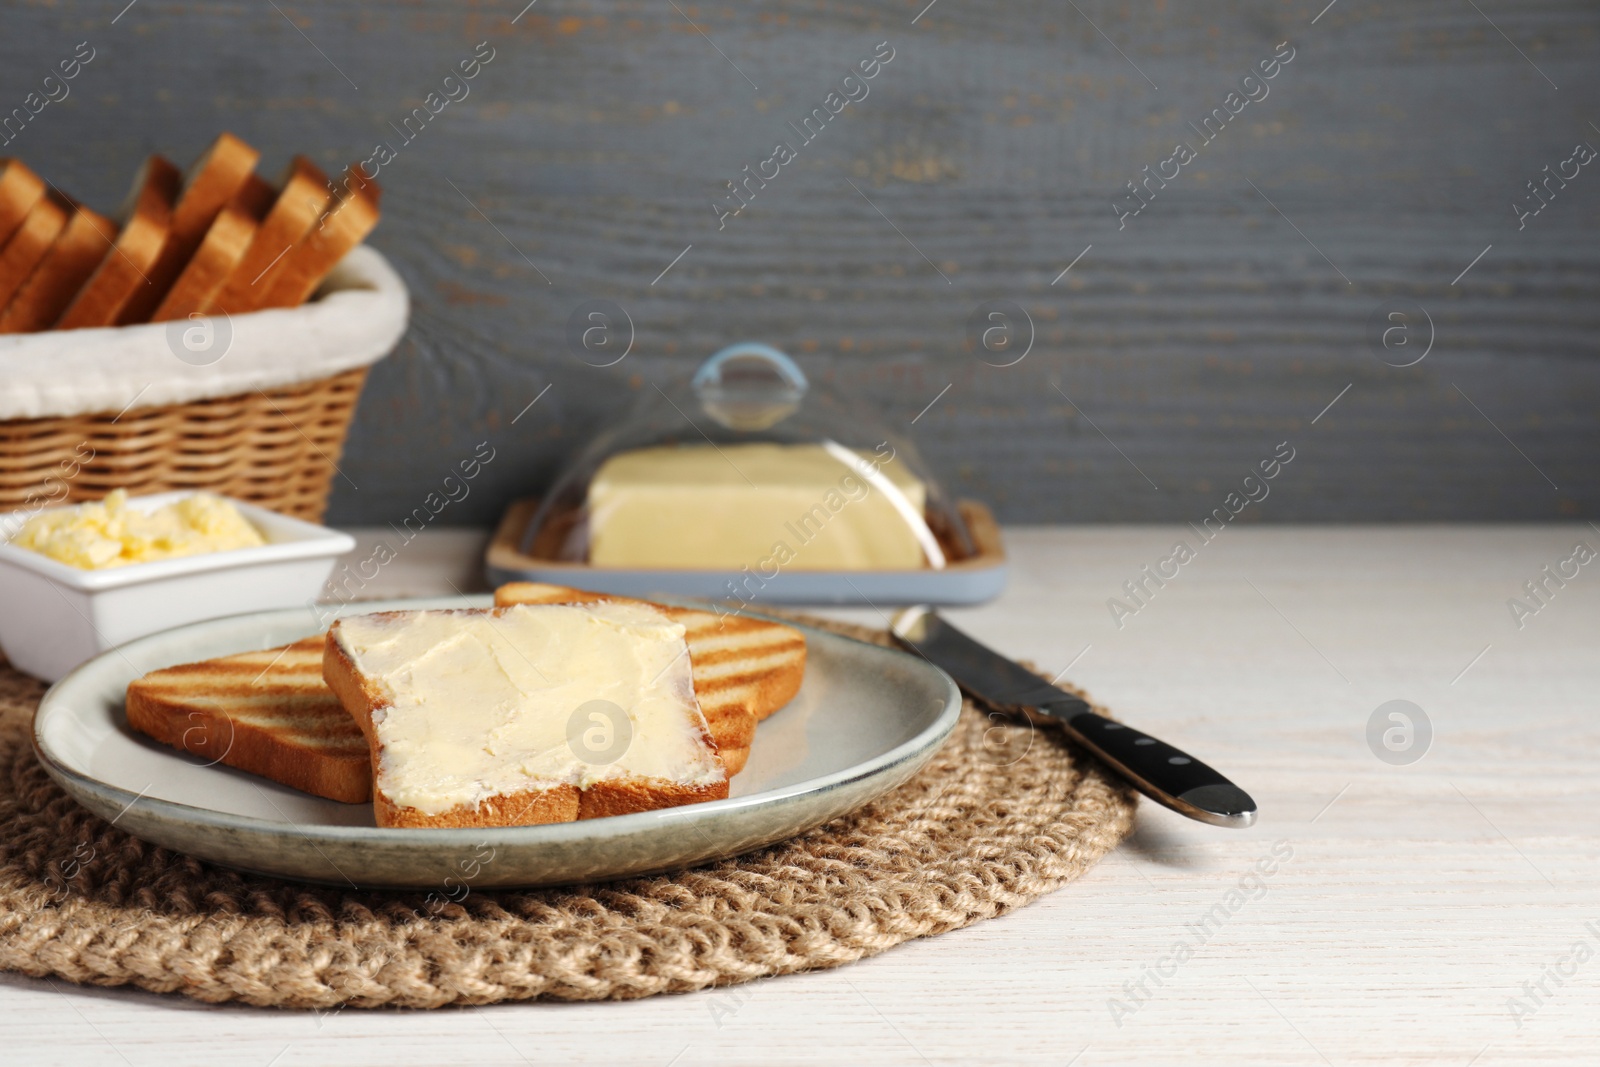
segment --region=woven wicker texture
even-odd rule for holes
[[[51,782],[30,752],[31,714],[45,687],[0,665],[0,968],[100,985],[128,984],[209,1001],[306,1008],[479,1004],[518,999],[622,999],[710,987],[851,962],[902,943],[1005,914],[1081,875],[1129,832],[1134,794],[1048,729],[1034,730],[968,704],[952,739],[913,780],[870,806],[791,841],[729,861],[670,875],[566,890],[473,892],[458,903],[430,901],[425,893],[362,892],[312,887],[232,872],[135,840],[80,808]],[[875,632],[829,624],[831,629],[887,644]]]
[[[100,499],[117,487],[133,495],[175,490],[208,490],[248,501],[297,518],[320,521],[367,369],[363,367],[323,379],[244,395],[94,415],[0,421],[0,511]]]

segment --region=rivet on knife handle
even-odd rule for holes
[[[993,704],[1027,706],[1059,721],[1069,734],[1152,799],[1188,817],[1215,825],[1238,828],[1249,827],[1255,820],[1257,808],[1250,796],[1214,769],[1180,750],[1138,730],[1094,714],[1082,700],[1044,682],[1030,672],[962,633],[928,608],[909,608],[896,617],[892,629],[897,640],[951,675],[964,690]]]
[[[1042,713],[1059,718],[1066,730],[1080,743],[1127,778],[1149,797],[1192,818],[1219,826],[1246,827],[1255,822],[1256,806],[1251,797],[1214,769],[1174,747],[1133,728],[1090,712],[1073,709],[1070,705],[1060,710],[1047,706],[1037,707]]]

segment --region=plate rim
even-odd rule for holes
[[[125,656],[145,646],[170,641],[188,632],[204,631],[222,623],[285,618],[306,611],[301,607],[235,614],[192,623],[151,634],[106,651],[78,666],[47,689],[34,713],[30,738],[35,755],[48,774],[76,800],[80,790],[127,809],[139,803],[147,815],[211,829],[256,835],[297,834],[311,841],[393,844],[410,841],[437,847],[476,844],[493,834],[492,842],[507,845],[576,842],[594,836],[595,823],[603,822],[609,836],[624,836],[672,822],[728,815],[804,795],[826,792],[884,773],[941,745],[953,732],[962,710],[962,697],[954,680],[944,670],[901,651],[787,619],[774,619],[814,636],[905,656],[943,681],[945,704],[931,722],[912,737],[877,756],[819,777],[744,796],[574,822],[495,827],[376,827],[279,822],[138,794],[73,768],[47,746],[40,726],[51,703],[67,699],[58,693],[109,656]],[[339,605],[335,617],[409,608],[483,607],[492,604],[491,593],[465,596],[402,598]]]

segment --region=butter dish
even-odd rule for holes
[[[757,611],[764,604],[908,605],[917,604],[952,606],[979,604],[993,599],[1004,590],[1008,563],[997,523],[987,506],[965,498],[956,502],[972,538],[975,554],[939,569],[775,571],[736,571],[684,568],[596,568],[582,561],[562,561],[530,554],[522,549],[522,536],[542,504],[537,498],[512,501],[485,552],[485,566],[490,583],[497,586],[511,581],[531,581],[578,587],[614,595],[644,598],[667,596],[712,599],[738,607],[742,603]]]
[[[181,625],[228,615],[313,604],[339,556],[356,547],[352,536],[241,501],[225,497],[263,537],[265,545],[96,569],[82,569],[8,542],[29,519],[42,512],[31,509],[0,515],[0,604],[0,648],[16,668],[52,682],[93,656],[133,639]],[[129,498],[128,507],[152,511],[194,494],[186,490]]]
[[[515,502],[489,548],[485,564],[492,581],[540,580],[628,596],[672,595],[704,597],[747,606],[765,603],[977,603],[1000,593],[1006,572],[997,527],[982,504],[951,499],[910,442],[811,382],[793,359],[768,345],[745,343],[724,348],[705,361],[689,381],[648,387],[632,411],[581,448],[538,502]]]

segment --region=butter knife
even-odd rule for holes
[[[1133,728],[1093,713],[1085,701],[1060,689],[966,635],[927,607],[913,607],[898,613],[891,627],[895,640],[950,674],[965,692],[994,705],[1027,707],[1059,723],[1070,737],[1116,771],[1152,800],[1195,820],[1223,827],[1244,828],[1254,823],[1258,808],[1250,796],[1214,769],[1174,747]]]

